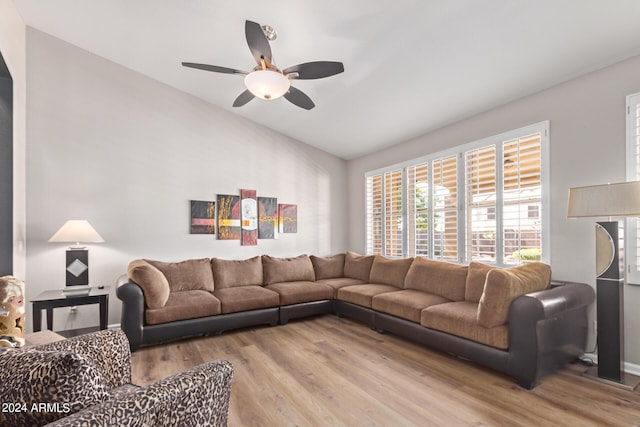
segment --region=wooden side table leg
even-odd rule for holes
[[[41,331],[42,324],[41,311],[40,307],[38,306],[37,306],[34,302],[32,311],[33,325],[33,332],[37,332]]]
[[[100,300],[99,306],[100,324],[100,329],[102,330],[107,329],[107,324],[108,310],[107,301],[109,301],[105,298]]]
[[[48,308],[46,309],[47,323],[47,329],[52,331],[53,329],[53,308]]]

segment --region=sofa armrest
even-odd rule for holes
[[[131,367],[129,343],[127,338],[124,332],[120,330],[102,330],[100,331],[34,347],[34,349],[45,351],[60,351],[80,354],[89,358],[93,361],[103,377],[108,388],[115,388],[131,382]]]
[[[145,304],[143,291],[139,285],[129,279],[124,280],[120,278],[116,290],[116,295],[122,302],[121,327],[128,337],[131,352],[136,351],[143,341],[143,330],[145,310]]]
[[[524,388],[532,388],[540,377],[558,369],[584,352],[587,340],[588,326],[587,307],[595,301],[595,292],[590,285],[578,283],[566,283],[547,290],[523,295],[515,299],[510,306],[508,323],[509,327],[509,341],[511,357],[509,371]]]
[[[106,402],[85,409],[48,425],[49,426],[75,426],[80,425],[103,426],[166,426],[185,425],[194,426],[198,425],[227,426],[233,368],[229,361],[219,360],[206,363],[169,377]]]

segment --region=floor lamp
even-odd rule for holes
[[[614,217],[640,217],[640,181],[572,188],[569,193],[568,218],[593,217],[608,217],[609,221],[596,222],[596,279],[597,311],[597,341],[598,361],[597,366],[590,368],[584,375],[631,390],[640,383],[640,377],[624,372],[624,318],[623,307],[624,273],[623,254],[619,244],[619,223],[610,219]]]

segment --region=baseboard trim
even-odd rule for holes
[[[634,375],[640,376],[640,365],[627,362],[624,362],[623,368],[624,372]],[[581,359],[590,361],[595,364],[597,364],[597,358],[598,360],[597,354],[593,353],[585,353],[581,358]]]
[[[107,329],[111,330],[116,329],[121,329],[121,324],[119,323],[117,324],[109,324],[107,325]]]

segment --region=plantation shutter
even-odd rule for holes
[[[407,199],[408,213],[408,230],[407,234],[408,252],[408,256],[412,257],[417,255],[429,257],[429,188],[428,183],[429,179],[428,172],[429,170],[428,163],[422,163],[407,168],[408,184],[408,195]]]
[[[530,135],[503,142],[502,149],[503,182],[502,201],[503,264],[511,265],[529,261],[539,261],[541,257],[542,238],[541,229],[541,133]]]
[[[382,254],[383,240],[383,206],[382,199],[383,195],[382,180],[382,175],[369,176],[366,181],[367,189],[367,241],[366,248],[367,254]]]
[[[640,181],[640,93],[638,93],[627,97],[627,181]],[[626,223],[627,231],[625,236],[628,243],[626,249],[626,258],[625,258],[627,277],[627,283],[640,284],[640,218],[628,218]]]
[[[432,198],[433,210],[433,254],[432,258],[437,259],[453,261],[458,261],[458,200],[457,181],[458,177],[457,160],[457,155],[434,160],[432,164],[433,174]]]
[[[496,199],[496,145],[491,145],[468,151],[465,154],[466,213],[466,261],[496,262],[496,226],[497,222]]]
[[[383,248],[383,255],[390,257],[403,257],[403,190],[402,169],[384,173],[384,224],[385,236]]]

